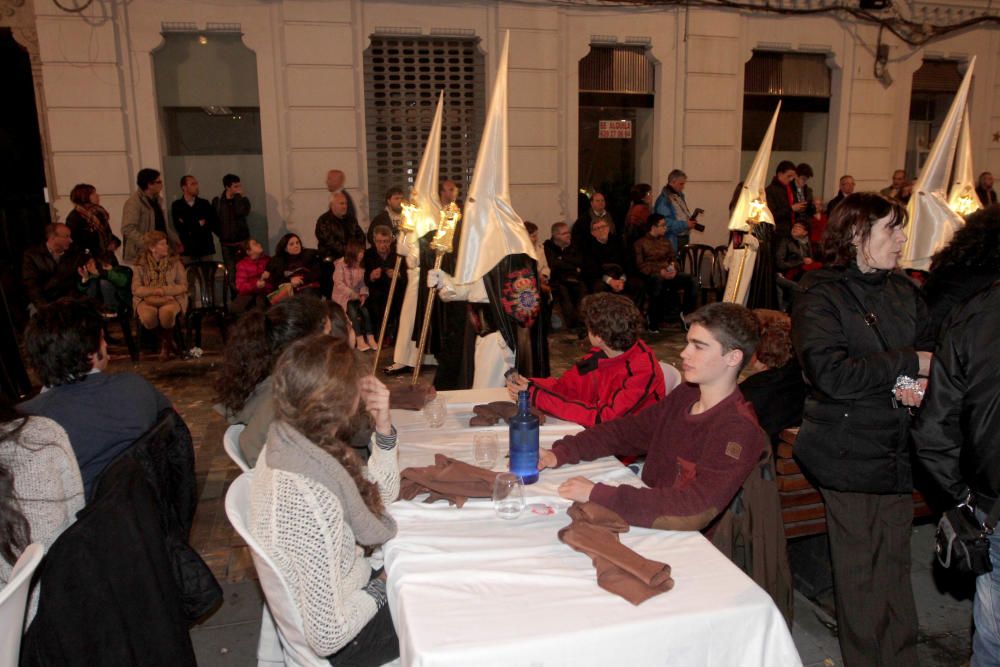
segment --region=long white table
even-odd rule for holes
[[[596,665],[720,665],[802,665],[786,625],[769,596],[698,533],[633,529],[621,536],[622,542],[643,556],[670,564],[676,587],[637,606],[598,587],[591,559],[558,541],[557,531],[570,522],[565,512],[570,502],[557,497],[556,487],[567,478],[580,474],[600,482],[641,485],[639,479],[612,458],[542,472],[538,483],[526,487],[527,501],[554,507],[554,515],[526,513],[512,522],[495,517],[490,499],[470,499],[461,510],[440,502],[398,501],[389,508],[398,525],[398,535],[384,546],[390,607],[399,638],[403,665],[473,667],[493,665],[534,667]],[[503,469],[507,426],[468,428],[473,405],[507,398],[502,390],[443,392],[449,403],[446,425],[432,430],[420,412],[393,411],[393,419],[400,434],[400,466],[429,465],[437,452],[472,463],[472,434],[489,429],[498,432],[501,451],[496,469]],[[543,446],[581,427],[552,419],[541,430]]]

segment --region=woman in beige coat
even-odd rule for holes
[[[188,286],[184,266],[169,244],[165,233],[158,231],[150,231],[143,236],[144,250],[135,263],[132,286],[133,303],[142,326],[149,330],[159,329],[161,343],[160,360],[167,360],[173,348],[173,331],[178,315],[186,311],[188,303]]]

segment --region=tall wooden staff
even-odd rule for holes
[[[737,299],[739,294],[745,268],[747,256],[749,254],[750,242],[746,235],[752,235],[753,231],[757,225],[761,224],[760,216],[763,210],[766,206],[766,202],[759,196],[750,202],[748,216],[746,222],[748,226],[748,231],[744,232],[743,249],[735,281],[734,280],[731,294],[724,300],[735,303],[738,303]]]
[[[381,324],[373,369],[373,373],[377,373],[380,355],[382,351],[385,334],[393,302],[394,294],[401,266],[402,257],[399,252],[399,247],[404,245],[407,233],[416,233],[416,223],[413,217],[419,208],[404,202],[402,206],[402,216],[397,243],[397,249],[395,263],[388,293],[388,297]]]
[[[441,211],[438,228],[434,237],[429,244],[436,254],[433,270],[440,270],[444,254],[453,252],[453,244],[455,229],[462,215],[454,201]],[[429,290],[418,346],[418,353],[411,381],[411,385],[417,384],[427,339],[433,305],[436,294],[436,288],[432,287]]]

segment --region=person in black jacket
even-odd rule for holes
[[[932,257],[929,276],[923,287],[923,295],[927,302],[936,339],[946,317],[965,300],[1000,278],[1000,207],[992,206],[975,212],[968,217],[965,224],[957,231],[948,245]]]
[[[844,175],[839,180],[839,189],[837,195],[827,203],[825,209],[828,216],[832,215],[833,211],[843,200],[846,197],[853,193],[855,189],[855,181],[853,177],[849,175]]]
[[[33,313],[38,309],[63,297],[78,295],[76,286],[82,277],[78,271],[77,253],[72,250],[71,231],[67,225],[60,223],[47,224],[45,232],[46,240],[43,244],[26,250],[22,258],[22,278],[30,304],[29,310]]]
[[[267,271],[273,284],[279,287],[288,284],[294,294],[304,293],[321,298],[320,279],[322,263],[316,250],[304,248],[300,237],[293,233],[288,233],[281,238],[276,246],[275,252],[267,266]],[[327,299],[332,295],[326,294]]]
[[[982,205],[987,207],[998,203],[997,195],[993,188],[994,178],[990,172],[982,172],[978,179],[978,184],[976,188],[976,192]]]
[[[792,331],[794,346],[811,390],[806,401],[801,429],[795,444],[795,455],[824,498],[833,570],[840,644],[846,665],[916,664],[917,615],[910,581],[910,535],[913,487],[908,434],[911,407],[919,404],[918,391],[894,389],[904,376],[913,380],[928,375],[933,344],[925,308],[915,286],[895,268],[905,241],[906,212],[900,203],[870,192],[846,196],[831,216],[825,238],[826,266],[803,277],[794,305]]]
[[[365,273],[365,283],[369,290],[367,305],[377,332],[380,330],[389,298],[389,290],[396,265],[397,255],[394,242],[394,234],[389,226],[373,224],[373,228],[370,232],[374,243],[365,252],[362,262]],[[395,341],[402,300],[406,289],[407,279],[405,266],[401,263],[390,310],[390,316],[387,323],[385,336],[387,341]]]
[[[913,431],[917,455],[932,478],[956,506],[971,496],[980,521],[984,521],[1000,500],[1000,452],[997,436],[1000,431],[1000,350],[996,343],[996,334],[1000,329],[1000,282],[996,282],[967,301],[950,317],[934,354],[930,383]],[[993,572],[977,577],[973,614],[976,629],[973,638],[973,665],[1000,665],[1000,635],[997,624],[1000,612],[1000,532],[995,530],[989,538]]]
[[[333,262],[344,256],[346,245],[350,239],[358,240],[363,248],[366,242],[365,235],[356,219],[349,211],[347,195],[341,191],[331,195],[328,210],[317,218],[315,233],[318,245],[318,253],[321,263],[320,291],[325,298],[330,298],[332,291]]]
[[[248,198],[244,196],[240,177],[234,174],[226,174],[223,178],[224,191],[221,195],[214,198],[212,204],[218,219],[218,234],[222,248],[223,261],[228,272],[232,298],[237,295],[235,284],[236,264],[241,259],[244,243],[251,237],[247,220],[251,209],[251,204]]]
[[[205,199],[199,197],[200,189],[197,179],[191,175],[186,175],[181,178],[180,185],[183,196],[172,202],[171,215],[183,248],[181,255],[185,263],[213,259],[216,251],[213,234],[219,234],[219,223],[215,208]]]
[[[754,373],[740,383],[739,387],[745,397],[753,406],[761,426],[767,433],[772,444],[776,443],[782,430],[801,424],[803,407],[807,390],[791,341],[791,322],[788,315],[779,311],[758,309],[752,312],[760,324],[760,342],[749,366]]]
[[[807,204],[803,201],[795,201],[793,184],[797,174],[795,165],[790,161],[784,160],[777,165],[774,177],[766,189],[767,204],[775,223],[775,237],[779,239],[789,236],[794,216],[801,212],[805,211]]]
[[[591,235],[587,242],[582,268],[582,278],[592,293],[607,291],[628,296],[626,289],[627,277],[625,273],[626,260],[623,245],[620,238],[610,233],[610,224],[602,219],[596,219],[591,224]]]
[[[583,297],[589,293],[581,279],[582,261],[579,250],[571,241],[571,233],[568,224],[564,222],[557,222],[552,226],[550,239],[542,243],[546,259],[551,272],[549,282],[567,328],[582,330],[583,323],[579,310]]]

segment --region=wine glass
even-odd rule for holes
[[[488,469],[492,469],[496,462],[498,453],[497,435],[494,433],[479,433],[474,436],[474,461],[477,466]]]
[[[444,424],[447,413],[447,406],[445,398],[437,397],[428,402],[423,409],[424,415],[429,425],[433,428],[439,428]]]
[[[494,483],[493,498],[495,512],[499,518],[511,520],[516,519],[523,513],[525,504],[522,481],[518,475],[508,472],[498,473]]]

